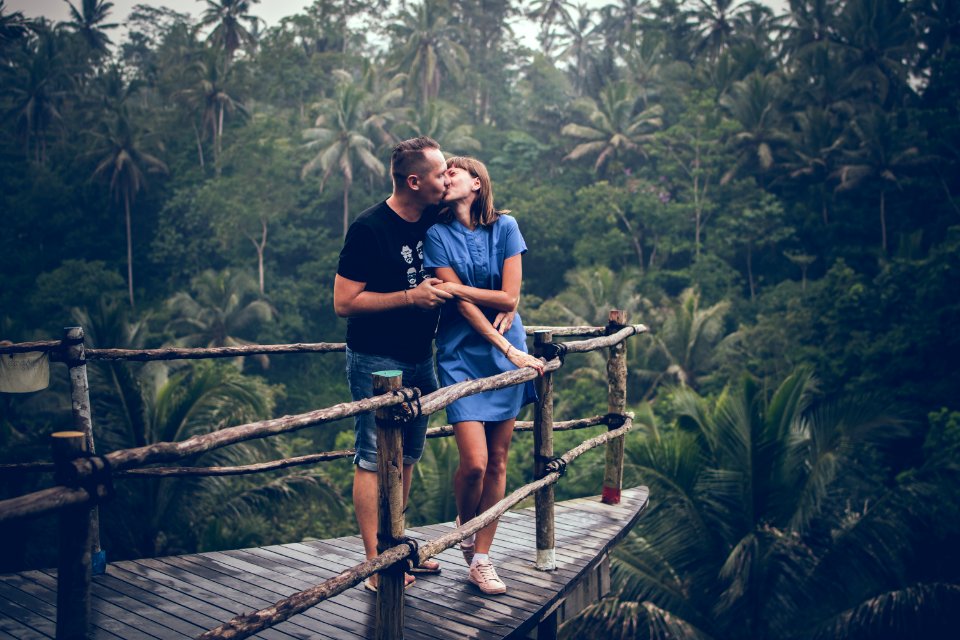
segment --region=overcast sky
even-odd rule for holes
[[[112,0],[113,6],[110,16],[111,20],[118,22],[124,22],[134,6],[138,4],[144,4],[152,6],[165,6],[178,12],[188,13],[198,18],[207,4],[202,0],[164,0],[157,2],[148,2],[140,0]],[[64,0],[7,0],[6,5],[8,11],[22,11],[26,17],[44,16],[54,21],[63,21],[69,18],[69,8]],[[271,26],[278,24],[281,18],[298,13],[304,8],[312,4],[312,0],[266,0],[258,4],[252,6],[252,14],[262,18]],[[74,0],[74,5],[78,7],[82,4],[81,0]]]
[[[6,5],[8,12],[21,11],[28,17],[46,17],[54,21],[66,21],[69,17],[69,9],[65,0],[7,0]],[[149,2],[134,0],[112,0],[114,6],[109,17],[115,22],[124,22],[135,4],[144,4],[154,6],[165,6],[171,9],[197,17],[202,13],[206,4],[204,0],[164,0],[157,2]],[[312,4],[314,0],[264,0],[258,4],[253,5],[250,13],[265,20],[268,26],[274,26],[283,18],[300,12],[306,7]],[[761,0],[763,4],[767,4],[780,13],[787,6],[787,0]],[[611,0],[581,0],[587,5],[593,7],[601,7],[611,3]],[[75,6],[81,6],[81,0],[74,0]]]

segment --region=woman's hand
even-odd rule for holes
[[[519,368],[529,367],[535,369],[541,376],[544,372],[544,364],[541,360],[519,350],[512,346],[507,349],[505,354],[509,361]]]
[[[517,311],[510,311],[508,312],[502,312],[498,313],[493,322],[493,327],[502,335],[511,328],[516,312]]]

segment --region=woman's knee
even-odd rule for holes
[[[507,462],[508,456],[506,451],[501,452],[491,451],[487,459],[485,472],[487,476],[501,476],[506,474]]]
[[[461,458],[459,469],[459,473],[462,480],[472,483],[481,481],[482,480],[488,466],[488,462],[485,457],[477,456],[466,458]]]

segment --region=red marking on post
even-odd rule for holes
[[[603,487],[601,499],[602,503],[614,505],[619,504],[621,500],[621,489],[612,487],[607,487]]]

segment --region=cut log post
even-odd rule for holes
[[[400,424],[393,419],[400,407],[382,407],[376,411],[378,472],[378,554],[394,546],[405,534],[402,479],[403,464],[402,453],[402,432]],[[379,573],[376,608],[376,640],[402,640],[403,634],[405,563],[396,563]],[[374,395],[380,395],[402,388],[402,375],[400,371],[391,370],[373,373],[373,385]]]
[[[610,347],[607,364],[608,394],[608,413],[622,415],[626,408],[626,390],[627,374],[625,340]],[[604,504],[620,504],[623,470],[624,446],[624,438],[618,438],[607,443],[604,478],[601,500]],[[627,313],[621,310],[610,310],[607,334],[613,334],[620,330],[627,321]]]
[[[57,587],[56,640],[85,640],[88,636],[88,627],[90,616],[91,554],[91,532],[90,521],[92,508],[87,503],[61,508],[59,518],[59,541]],[[87,445],[85,434],[79,431],[54,432],[51,437],[52,456],[57,467],[55,476],[58,483],[63,484],[71,475],[71,461],[85,454]]]
[[[71,400],[74,429],[83,433],[86,443],[86,451],[92,454],[96,452],[93,435],[92,418],[84,343],[84,332],[82,327],[65,327],[63,331],[62,345],[66,363],[68,367],[71,387]],[[99,509],[95,506],[90,511],[91,566],[93,575],[99,575],[105,572],[105,553],[100,546],[99,523]]]
[[[553,389],[552,372],[548,371],[536,379],[538,400],[535,407],[534,420],[534,450],[535,478],[542,478],[546,473],[546,465],[553,456]],[[535,495],[536,535],[536,568],[545,571],[555,570],[554,488],[552,484],[538,490]],[[535,332],[535,356],[544,358],[547,347],[552,341],[552,331],[547,330]]]

